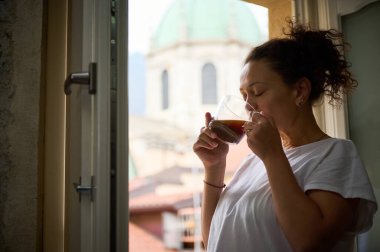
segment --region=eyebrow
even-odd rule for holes
[[[247,88],[249,88],[255,85],[256,84],[265,84],[265,82],[263,81],[253,81],[255,82],[251,82],[251,83],[247,85]],[[239,89],[242,90],[242,88]]]
[[[248,87],[250,87],[256,84],[264,84],[267,82],[261,81],[257,81],[253,82],[249,84],[248,83]]]

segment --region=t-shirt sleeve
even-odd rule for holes
[[[313,190],[322,190],[334,192],[339,194],[345,198],[360,198],[356,216],[356,224],[352,232],[357,233],[361,233],[367,231],[372,225],[373,217],[377,209],[377,205],[373,190],[366,170],[354,146],[348,150],[344,148],[340,151],[335,151],[329,155],[326,159],[322,161],[306,179],[304,186],[304,191]]]

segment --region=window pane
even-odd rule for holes
[[[226,94],[239,95],[239,81],[242,64],[250,49],[267,38],[267,25],[262,26],[260,22],[267,20],[267,9],[235,0],[204,0],[200,1],[164,0],[157,1],[145,0],[129,0],[129,7],[129,98],[129,102],[137,102],[129,105],[129,175],[130,251],[204,251],[201,241],[200,220],[200,203],[203,186],[203,166],[192,150],[192,146],[204,122],[204,112],[215,112],[218,98]],[[250,150],[243,139],[240,144],[230,147],[227,159],[226,184],[230,180],[235,169]],[[137,59],[142,57],[144,61],[139,63]],[[255,7],[256,15],[252,14]]]
[[[169,106],[169,83],[168,72],[165,70],[162,74],[162,107],[163,109],[167,109]]]
[[[205,64],[202,70],[202,103],[205,104],[216,104],[217,102],[217,79],[216,70],[213,64],[209,63],[208,63],[206,64]]]

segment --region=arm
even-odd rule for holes
[[[269,119],[257,114],[253,119],[255,121],[246,125],[248,131],[247,135],[248,145],[256,155],[260,157],[266,168],[271,189],[274,208],[277,220],[290,244],[295,251],[327,251],[334,243],[352,223],[353,219],[353,207],[349,205],[349,201],[332,192],[317,190],[313,190],[305,192],[300,188],[298,184],[282,147],[279,133],[274,123],[269,121]]]
[[[228,152],[228,145],[219,140],[214,132],[213,132],[207,127],[211,119],[210,113],[206,113],[205,118],[206,127],[202,128],[201,132],[197,140],[193,146],[194,151],[203,163],[205,170],[205,176],[204,180],[214,185],[221,186],[224,184],[224,178],[226,163],[226,156]],[[201,215],[202,223],[201,227],[203,240],[205,247],[207,246],[211,221],[222,190],[222,188],[216,188],[205,184],[203,193]]]
[[[343,233],[352,223],[353,217],[353,212],[350,203],[339,195],[331,192],[315,190],[309,191],[305,193],[298,185],[284,153],[273,155],[263,162],[267,169],[269,181],[271,186],[276,215],[277,219],[289,242],[295,251],[326,251]]]
[[[210,186],[211,185],[204,184],[203,196],[202,201],[201,217],[201,221],[202,237],[206,249],[207,247],[209,233],[211,222],[213,216],[223,188],[218,188]],[[205,181],[206,181],[214,185],[223,185],[224,181],[224,171],[222,176],[216,174],[214,175],[209,172],[205,172]],[[214,170],[225,170],[225,164],[218,167]]]

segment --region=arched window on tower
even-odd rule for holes
[[[202,71],[202,104],[216,104],[217,102],[217,84],[216,73],[216,69],[214,65],[210,63],[207,63],[203,66]]]
[[[161,77],[162,87],[162,109],[168,109],[169,105],[169,82],[168,71],[166,70],[165,69],[162,73]]]

